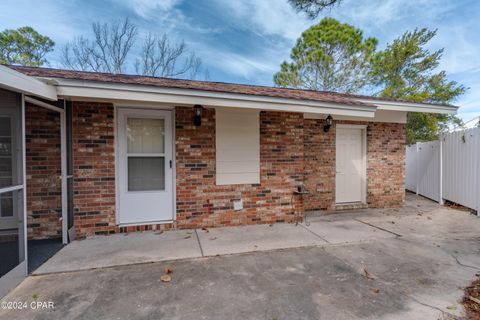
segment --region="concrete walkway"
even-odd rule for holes
[[[106,237],[99,237],[73,242],[64,248],[34,272],[35,275],[63,272],[68,272],[116,266],[194,258],[293,248],[328,245],[346,243],[378,240],[395,237],[394,233],[377,228],[357,220],[345,220],[338,216],[330,216],[325,218],[313,218],[311,223],[303,224],[279,224],[216,228],[205,230],[181,230],[162,232],[149,232],[113,235]]]
[[[406,207],[400,209],[364,210],[309,218],[310,224],[297,226],[284,224],[203,230],[119,235],[74,242],[63,249],[37,271],[40,275],[29,277],[1,301],[32,301],[34,295],[38,301],[53,301],[55,309],[37,310],[28,309],[18,310],[0,309],[0,319],[258,319],[454,319],[464,314],[460,302],[464,289],[480,270],[480,219],[467,212],[444,207],[419,197],[408,195]],[[167,263],[173,265],[172,281],[166,283],[159,280]]]

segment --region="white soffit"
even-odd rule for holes
[[[5,66],[0,65],[0,87],[9,90],[23,93],[36,96],[42,98],[49,100],[56,101],[57,99],[57,91],[55,87],[47,84],[33,77],[31,77],[16,71]]]
[[[393,123],[407,123],[407,111],[395,111],[381,110],[377,110],[374,118],[355,117],[345,116],[335,116],[333,120],[356,121],[378,122]],[[325,119],[329,114],[307,114],[307,113],[303,115],[305,119]]]
[[[143,101],[149,103],[155,102],[160,103],[169,103],[173,105],[190,105],[199,104],[214,107],[224,107],[296,112],[305,113],[341,115],[347,116],[373,118],[375,116],[376,106],[349,105],[337,103],[331,103],[307,100],[301,100],[241,94],[184,89],[156,87],[152,86],[93,82],[87,81],[55,78],[51,80],[56,82],[58,95],[64,97],[75,99],[89,98],[119,101]]]
[[[373,105],[377,106],[378,110],[400,111],[413,112],[437,113],[444,114],[456,114],[459,107],[455,106],[443,105],[438,104],[420,103],[406,102],[394,101],[382,100],[363,98],[365,99],[354,99],[361,102],[373,104]]]

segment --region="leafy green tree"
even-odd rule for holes
[[[432,52],[425,48],[426,44],[436,35],[436,30],[432,31],[424,28],[405,33],[388,45],[386,49],[376,54],[372,75],[375,79],[374,84],[382,89],[379,94],[381,97],[401,99],[406,101],[451,104],[466,91],[466,87],[454,81],[448,81],[445,71],[436,71],[443,53],[443,49]],[[439,133],[448,130],[449,125],[462,126],[461,119],[453,115],[414,113],[409,113],[407,117],[407,143],[411,144],[419,140],[433,140],[438,138]]]
[[[291,53],[291,62],[282,62],[280,71],[274,75],[274,83],[280,87],[302,88],[314,90],[337,91],[348,93],[356,93],[371,83],[371,69],[377,42],[376,38],[364,38],[361,30],[347,24],[343,24],[333,18],[324,18],[318,24],[311,27],[302,33]]]
[[[340,2],[342,0],[287,0],[298,12],[304,12],[312,19],[316,18],[322,10],[332,6],[335,4]]]
[[[48,36],[43,36],[30,27],[26,26],[16,29],[7,29],[0,33],[0,63],[5,64],[9,64],[38,67],[41,66],[47,62],[45,55],[53,50],[55,43]]]

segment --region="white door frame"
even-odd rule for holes
[[[361,198],[362,200],[358,203],[367,204],[367,188],[368,184],[367,167],[367,129],[368,125],[352,124],[336,124],[335,130],[342,129],[342,128],[347,129],[361,129],[362,147],[362,178],[363,182],[361,186],[362,187],[361,194]],[[335,199],[335,204],[337,205],[348,204],[346,203],[338,203]],[[335,142],[335,151],[337,146]],[[336,194],[335,197],[336,199]]]
[[[115,142],[114,144],[115,160],[115,221],[117,226],[133,226],[155,224],[167,224],[176,221],[177,208],[176,207],[176,152],[175,143],[176,139],[175,120],[175,108],[163,105],[151,104],[134,104],[136,105],[121,103],[116,103],[114,106],[114,136]],[[138,111],[145,110],[149,111],[154,110],[162,110],[171,112],[172,130],[171,129],[172,137],[171,141],[172,149],[172,205],[173,211],[172,216],[172,220],[164,220],[146,223],[143,222],[139,223],[132,223],[122,224],[119,217],[120,209],[120,187],[119,182],[121,178],[119,167],[119,145],[120,141],[118,132],[119,126],[118,127],[119,110],[123,110],[127,109],[133,111],[138,110]]]
[[[24,101],[28,102],[37,106],[59,113],[60,117],[60,134],[61,164],[61,190],[62,224],[62,244],[68,244],[68,216],[67,179],[73,178],[73,176],[68,176],[67,167],[67,148],[66,125],[66,114],[65,110],[66,106],[65,99],[63,102],[63,109],[53,105],[44,102],[31,97],[25,96]]]

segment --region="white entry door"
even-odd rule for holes
[[[365,201],[364,196],[364,188],[366,176],[366,170],[364,152],[365,141],[364,140],[364,128],[348,127],[343,127],[337,124],[336,133],[336,203],[342,203],[361,202]]]
[[[120,224],[144,224],[173,220],[174,205],[173,178],[173,169],[172,116],[171,111],[159,110],[131,109],[119,108],[118,113],[118,150],[117,157],[118,161],[119,197],[118,216]]]

